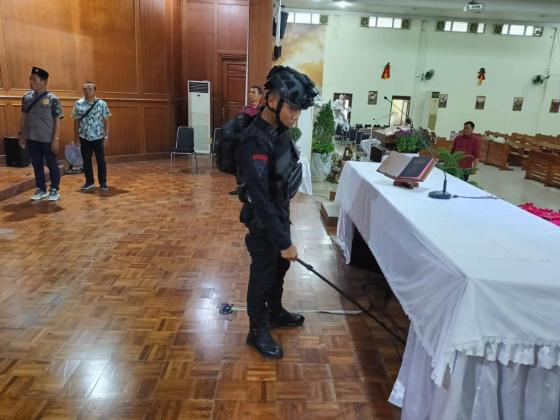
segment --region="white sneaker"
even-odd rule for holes
[[[36,201],[43,199],[49,196],[49,195],[46,190],[36,189],[35,193],[32,195],[31,200]]]
[[[57,201],[60,197],[60,195],[58,189],[54,188],[51,188],[49,193],[48,196],[48,200],[51,201]]]

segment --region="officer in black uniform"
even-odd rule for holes
[[[296,193],[301,183],[302,170],[297,151],[287,130],[295,125],[302,110],[312,106],[317,92],[313,83],[307,76],[288,67],[276,66],[267,75],[265,106],[246,129],[238,149],[239,172],[241,184],[239,192],[240,201],[244,202],[240,218],[249,231],[246,237],[246,245],[251,257],[250,275],[247,297],[247,307],[250,320],[250,329],[246,342],[267,357],[279,359],[283,356],[282,350],[269,333],[269,329],[279,327],[297,327],[303,324],[304,318],[301,314],[289,313],[282,305],[283,281],[291,261],[297,260],[298,253],[290,238],[289,201]]]

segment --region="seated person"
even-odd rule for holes
[[[255,85],[250,87],[248,94],[248,104],[243,107],[241,112],[246,114],[250,116],[255,116],[258,114],[263,92],[260,86]]]
[[[476,170],[477,164],[480,154],[480,145],[481,141],[480,138],[473,133],[475,125],[471,120],[464,123],[464,127],[461,133],[454,139],[453,143],[452,152],[456,152],[461,151],[465,154],[464,158],[459,161],[459,168],[465,169]],[[463,180],[468,181],[470,171],[463,174]]]

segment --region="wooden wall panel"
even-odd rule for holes
[[[16,100],[10,100],[10,104],[7,107],[7,115],[8,123],[13,122],[9,125],[10,129],[9,136],[16,137],[20,127],[21,111],[21,101],[17,101],[18,97]]]
[[[109,104],[112,115],[110,123],[110,138],[106,148],[106,155],[119,155],[138,154],[143,152],[140,146],[140,108],[135,105],[119,105]]]
[[[172,51],[171,55],[172,67],[172,78],[171,89],[173,93],[186,95],[186,90],[183,85],[182,80],[182,21],[181,10],[182,4],[181,0],[172,0],[171,7],[172,22],[171,23],[171,39]]]
[[[223,51],[232,51],[245,53],[247,48],[247,41],[249,17],[248,6],[235,4],[217,4],[217,49]]]
[[[165,0],[140,0],[140,22],[142,45],[143,83],[144,92],[148,93],[166,93],[168,90],[170,39],[169,1]]]
[[[10,131],[8,125],[7,112],[6,105],[2,104],[0,104],[0,139],[3,139],[5,137],[10,136]],[[1,149],[0,148],[2,155],[3,153],[3,145]]]
[[[28,89],[29,85],[28,81],[32,65],[42,67],[50,73],[49,88],[59,90],[70,90],[74,88],[76,76],[75,49],[71,9],[72,0],[49,0],[47,8],[45,0],[5,0],[0,3],[1,7],[3,29],[5,38],[8,67],[10,72],[9,77],[10,88]]]
[[[78,24],[80,33],[78,39],[78,59],[80,67],[79,74],[83,80],[94,80],[102,91],[134,93],[139,93],[137,60],[135,12],[135,0],[127,0],[109,1],[105,0],[78,1]]]
[[[174,140],[169,129],[170,125],[169,124],[171,113],[171,109],[167,107],[145,107],[144,110],[145,132],[146,144],[146,152],[148,153],[164,151],[169,151]]]
[[[64,118],[61,121],[60,135],[60,139],[66,144],[74,140],[74,129],[73,127],[74,121],[71,116],[73,108],[73,104],[72,101],[62,101],[62,109],[64,114]]]
[[[267,74],[272,66],[273,42],[271,33],[272,23],[272,2],[269,0],[250,0],[249,13],[249,26],[248,69],[248,85],[263,85]]]
[[[185,52],[183,64],[184,68],[187,72],[187,79],[192,80],[213,80],[213,65],[215,61],[214,44],[214,5],[210,3],[187,2],[183,9],[183,17],[186,27],[184,35],[183,42]]]
[[[81,97],[81,85],[84,80],[94,80],[98,87],[97,96],[107,101],[112,111],[110,140],[107,149],[107,155],[120,155],[168,152],[177,125],[186,123],[186,90],[183,80],[184,35],[188,32],[181,12],[187,13],[184,0],[0,0],[0,135],[15,136],[19,129],[21,97],[27,88],[31,65],[38,65],[50,71],[49,89],[61,99],[65,115],[61,128],[61,147],[73,139],[73,122],[70,116],[74,101]],[[214,53],[199,47],[199,39],[209,39],[208,49],[214,51],[214,7],[211,3],[205,16],[205,5],[195,10],[195,16],[209,17],[208,26],[191,27],[194,38],[188,44],[192,44],[195,57],[201,57],[204,64],[211,73]]]
[[[212,95],[211,102],[211,111],[213,126],[218,126],[221,120],[222,98],[221,84],[222,74],[222,60],[226,57],[241,57],[247,55],[247,44],[249,13],[249,2],[245,0],[183,0],[183,84],[186,84],[187,80],[209,80],[211,84]]]

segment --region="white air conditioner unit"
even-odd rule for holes
[[[194,148],[197,153],[210,153],[211,127],[211,102],[210,81],[192,81],[188,80],[188,125],[193,128],[194,134]]]

